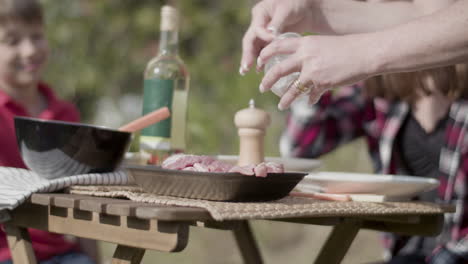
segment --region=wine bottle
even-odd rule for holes
[[[171,117],[163,121],[142,130],[140,137],[140,150],[151,154],[150,163],[159,164],[168,156],[174,153],[184,152],[186,145],[186,135],[187,105],[189,85],[189,74],[186,66],[178,54],[178,31],[179,17],[177,9],[167,5],[162,7],[161,14],[160,34],[159,51],[156,57],[150,60],[146,68],[144,75],[143,108],[142,113],[143,115],[161,107],[166,106],[170,109]]]

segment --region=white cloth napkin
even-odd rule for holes
[[[52,192],[74,185],[121,185],[129,183],[128,174],[123,170],[107,173],[100,173],[84,174],[48,180],[39,176],[34,172],[29,170],[16,168],[4,167],[0,167],[0,212],[4,211],[5,208],[11,210],[22,204],[32,193],[48,192]],[[0,213],[0,222],[2,217]]]

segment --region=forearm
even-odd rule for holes
[[[439,6],[436,2],[440,2],[440,0],[416,0],[411,2],[405,1],[392,1],[371,3],[351,0],[325,0],[319,2],[319,6],[312,7],[312,16],[315,20],[314,24],[319,25],[316,33],[331,34],[343,34],[364,33],[377,31],[403,23],[432,12]]]
[[[460,0],[446,8],[431,15],[425,16],[403,25],[379,32],[364,34],[364,37],[369,45],[368,54],[374,57],[371,71],[371,75],[395,72],[410,71],[444,66],[468,61],[468,36],[467,32],[468,24],[468,0]]]
[[[367,103],[361,93],[362,87],[359,85],[344,87],[338,92],[333,95],[330,93],[324,94],[318,103],[314,105],[308,105],[304,100],[303,102],[297,101],[291,108],[291,112],[288,118],[287,127],[281,138],[280,149],[282,156],[290,156],[312,158],[316,158],[333,150],[340,145],[347,143],[358,137],[363,135],[362,126],[363,118],[367,115],[366,110]]]

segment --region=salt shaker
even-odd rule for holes
[[[271,91],[280,97],[284,95],[291,84],[299,77],[300,73],[299,72],[295,72],[281,78],[272,86]],[[286,59],[289,55],[280,54],[272,57],[266,62],[264,70],[265,74],[271,68],[275,65]],[[280,35],[276,37],[274,41],[289,38],[301,37],[301,35],[297,33],[293,32],[287,32]]]
[[[269,114],[265,111],[255,107],[255,103],[252,98],[249,102],[249,107],[238,111],[235,115],[234,122],[238,130],[238,134],[240,138],[240,144],[238,165],[241,166],[258,164],[264,161],[264,138],[265,132],[271,121]]]

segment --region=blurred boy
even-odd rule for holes
[[[49,49],[44,30],[44,25],[41,5],[36,0],[0,0],[0,134],[0,166],[26,168],[21,158],[16,142],[13,118],[17,115],[67,121],[79,121],[79,113],[73,105],[57,99],[50,87],[39,80],[49,54]],[[38,260],[42,263],[64,263],[71,264],[75,263],[86,264],[94,263],[89,257],[81,253],[78,243],[67,240],[61,235],[30,229],[29,231],[34,251]],[[0,231],[0,264],[11,263],[11,257],[3,228]]]

